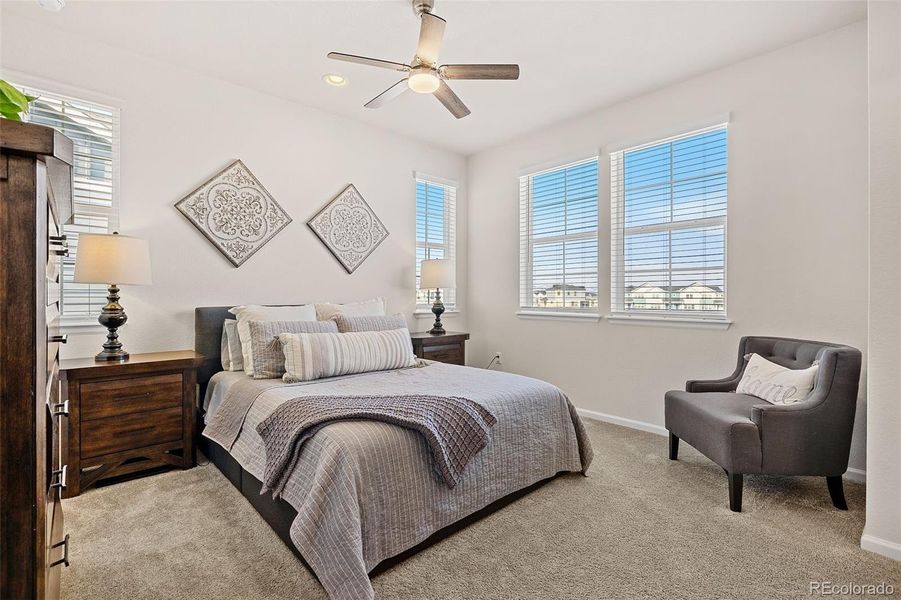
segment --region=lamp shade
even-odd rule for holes
[[[432,259],[421,261],[421,280],[420,289],[451,288],[456,288],[456,276],[455,261],[448,259]]]
[[[74,282],[83,283],[148,285],[152,283],[149,247],[148,240],[116,234],[91,234],[83,233],[78,236]]]

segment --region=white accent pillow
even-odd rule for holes
[[[735,392],[751,395],[762,399],[772,404],[793,404],[805,400],[814,386],[818,367],[817,362],[805,369],[790,369],[772,362],[752,352],[741,379]]]
[[[316,316],[317,320],[330,320],[339,314],[349,317],[374,316],[386,316],[386,302],[384,297],[378,297],[371,300],[344,304],[324,303],[315,304]]]
[[[285,373],[282,380],[292,383],[350,374],[396,369],[416,366],[416,358],[413,352],[409,330],[405,328],[392,330],[343,333],[283,333],[278,336],[285,358]]]
[[[243,358],[241,346],[237,330],[237,321],[233,319],[225,319],[223,326],[223,333],[220,353],[223,369],[227,371],[243,371]]]
[[[247,305],[230,308],[229,312],[236,316],[238,337],[240,341],[243,360],[243,369],[246,374],[252,377],[254,364],[249,321],[316,321],[316,309],[314,305],[289,306],[273,306]]]

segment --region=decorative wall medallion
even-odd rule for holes
[[[348,273],[352,273],[375,249],[388,235],[388,231],[353,185],[350,184],[306,223],[345,269]]]
[[[174,205],[237,268],[293,220],[282,208],[242,162],[236,160]]]

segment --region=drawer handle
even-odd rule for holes
[[[50,563],[49,567],[53,567],[62,564],[66,567],[69,567],[70,564],[69,559],[69,541],[70,537],[69,534],[66,534],[63,540],[52,545],[51,548],[63,547],[63,557],[51,563]]]
[[[69,417],[69,400],[59,403],[53,405],[52,410],[52,414],[54,417],[63,416]]]
[[[50,241],[50,242],[57,243],[61,243],[66,241],[68,236],[64,235],[52,235],[48,237]]]
[[[56,343],[67,344],[67,334],[63,334],[61,335],[55,335],[48,337],[48,341],[52,343]]]
[[[123,436],[130,435],[147,432],[155,430],[155,426],[149,426],[151,427],[146,427],[113,432],[112,436]]]
[[[54,255],[58,256],[69,257],[69,250],[66,246],[61,248],[51,248],[50,253]]]
[[[67,485],[67,465],[63,465],[61,469],[52,472],[51,480],[50,489],[57,488],[61,489],[65,489]],[[56,481],[53,480],[58,477]]]

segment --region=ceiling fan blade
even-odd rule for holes
[[[519,78],[520,69],[518,64],[461,64],[457,65],[442,65],[438,71],[444,79],[455,80],[515,80]]]
[[[416,54],[420,62],[433,65],[437,63],[446,24],[445,20],[428,12],[423,12],[420,17],[421,19],[421,26],[418,46]]]
[[[402,79],[365,104],[364,106],[371,109],[378,108],[401,95],[409,89],[406,79]]]
[[[438,89],[433,93],[443,105],[458,119],[465,117],[471,112],[460,99],[442,79]]]
[[[360,64],[388,69],[392,70],[405,72],[410,69],[408,65],[401,63],[366,57],[355,55],[333,52],[331,52],[326,56],[331,59]]]

